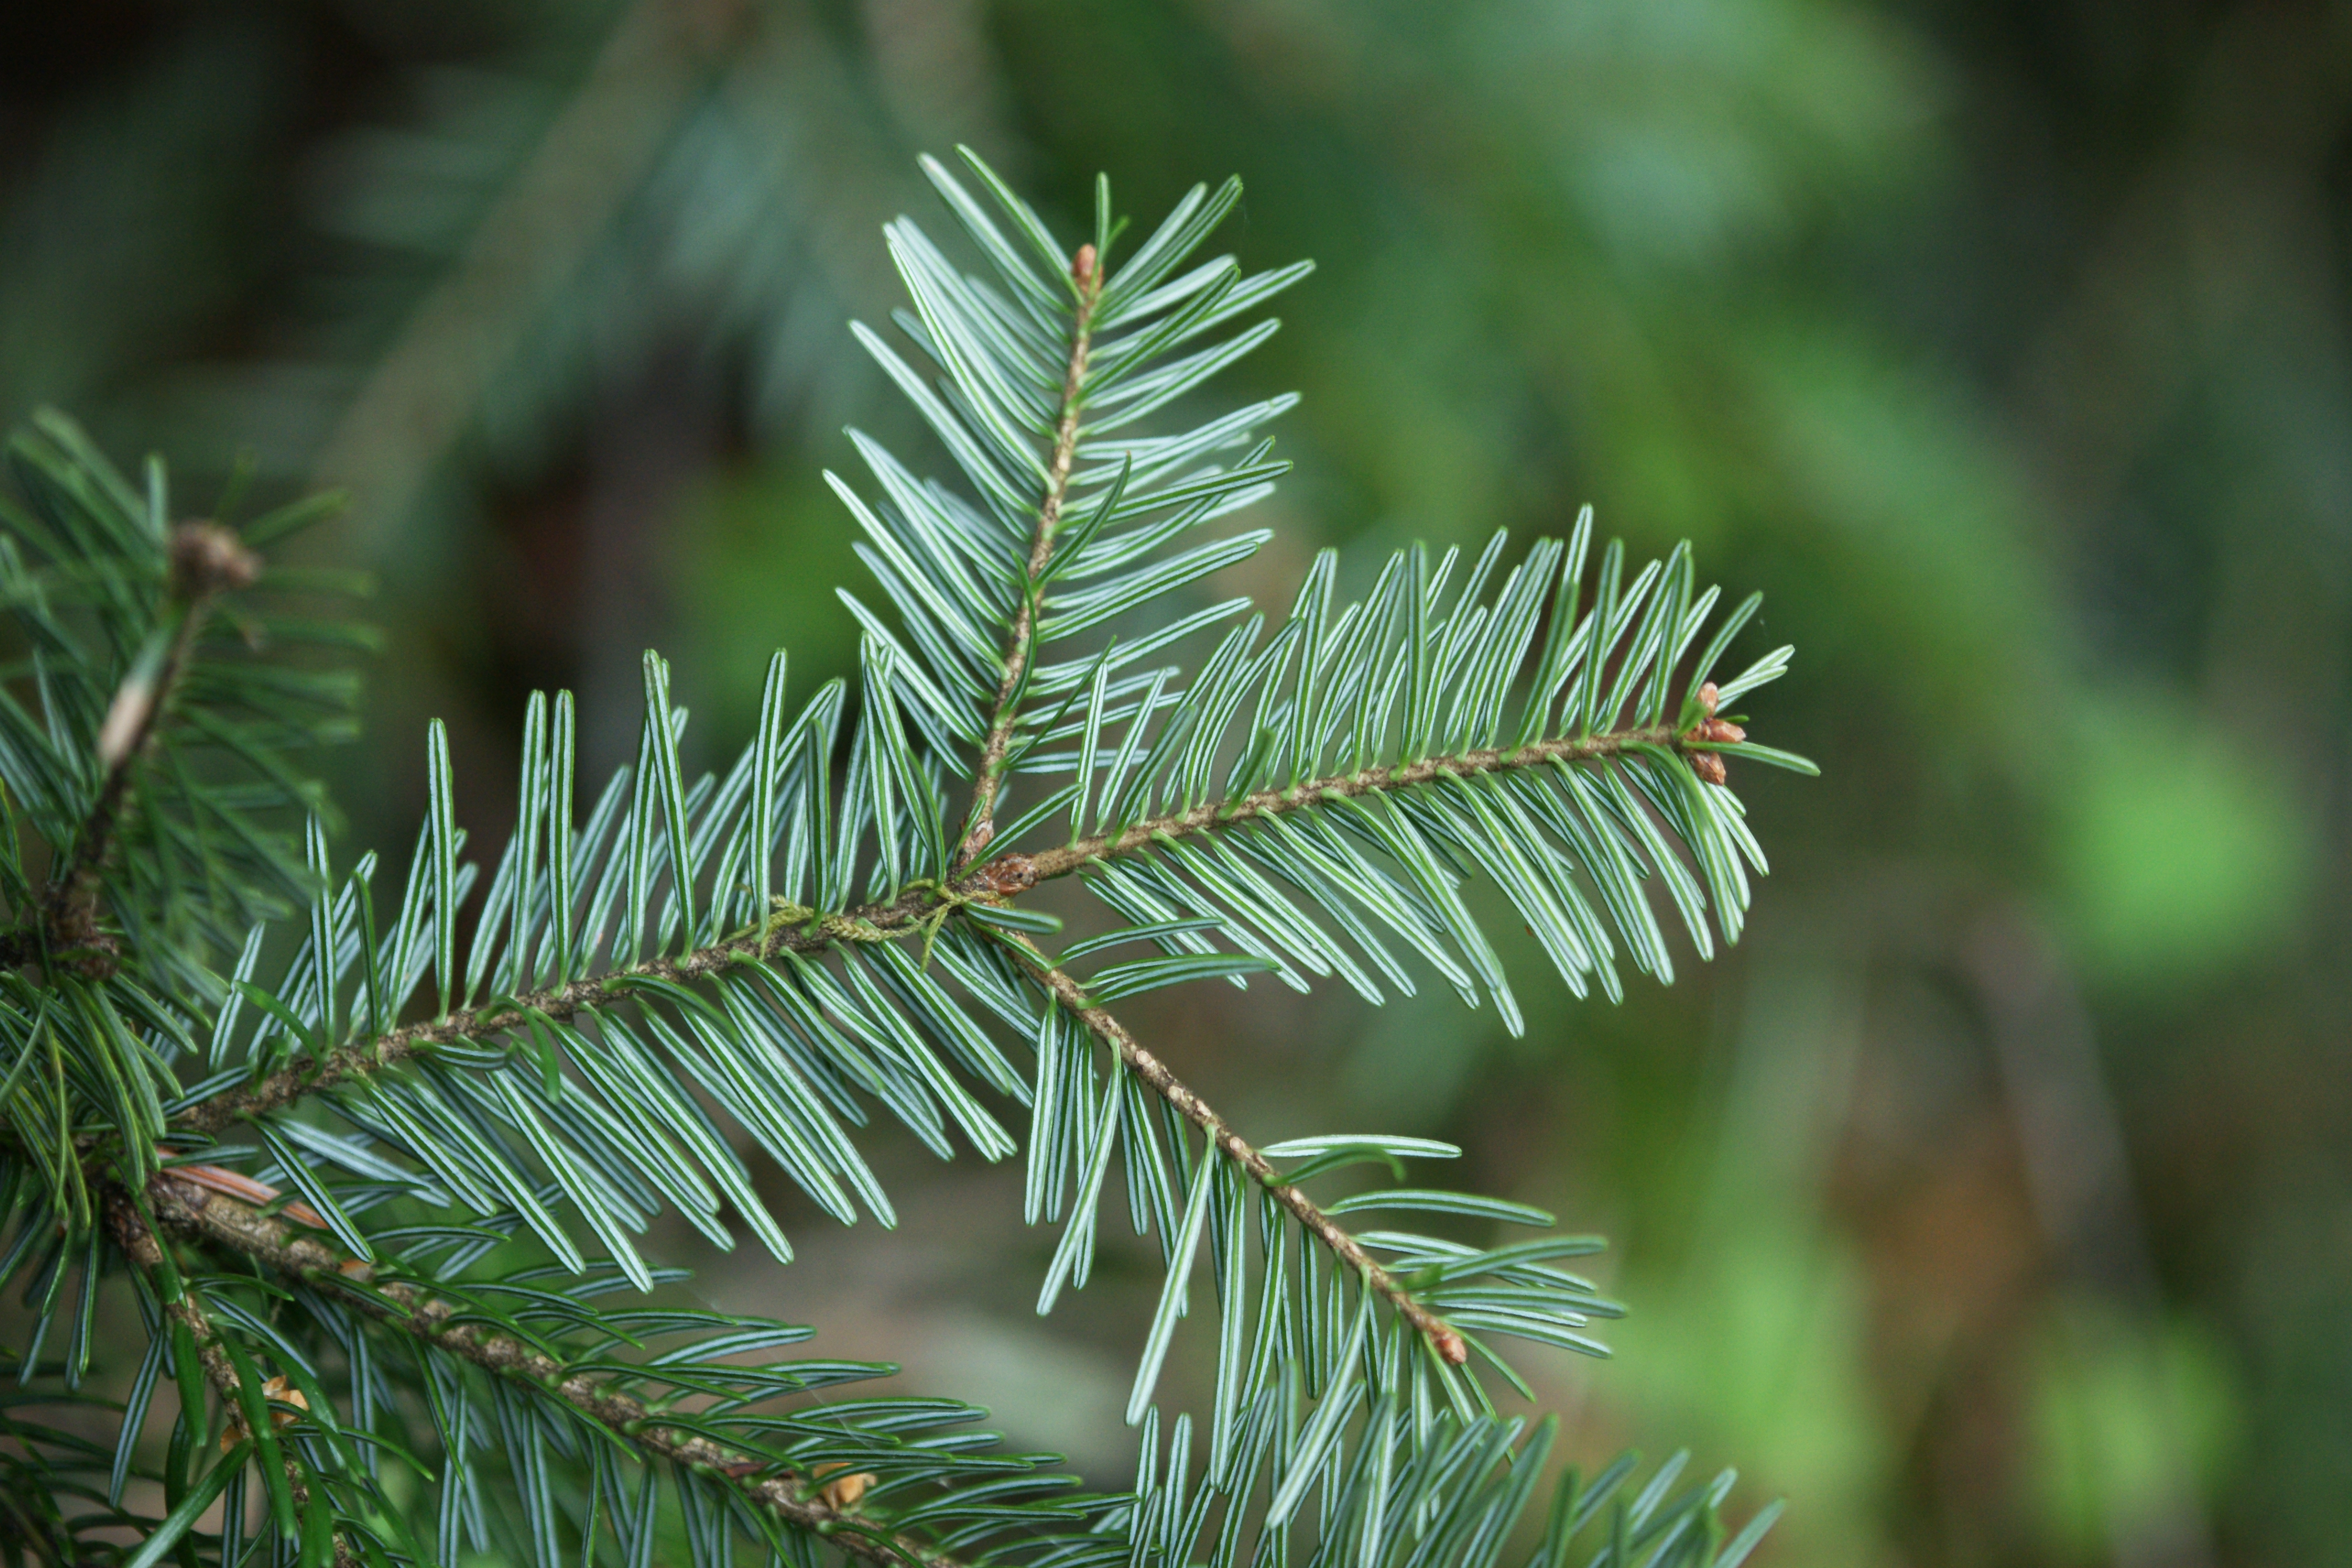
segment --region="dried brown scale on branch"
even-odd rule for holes
[[[172,1167],[163,1174],[173,1179],[239,1198],[260,1206],[276,1202],[281,1195],[278,1190],[243,1173],[208,1163],[192,1163]],[[330,1228],[322,1217],[307,1205],[295,1202],[286,1204],[279,1212],[289,1220],[322,1231]]]
[[[1053,542],[1059,526],[1078,441],[1082,393],[1087,367],[1094,313],[1103,287],[1094,245],[1081,246],[1071,266],[1078,298],[1045,489],[1027,563],[1025,583],[1034,586],[1051,558]],[[993,812],[1018,716],[1017,701],[1031,656],[1036,610],[1034,589],[1025,586],[1010,628],[994,714],[980,754],[974,788],[973,826],[958,851],[958,865],[969,865],[994,837]]]
[[[173,1183],[166,1173],[151,1183],[146,1193],[158,1224],[191,1243],[234,1253],[288,1277],[320,1286],[370,1316],[449,1352],[500,1377],[532,1387],[603,1426],[651,1459],[665,1459],[734,1483],[749,1500],[793,1525],[825,1537],[840,1551],[874,1563],[961,1568],[958,1558],[891,1531],[887,1518],[856,1510],[873,1478],[864,1471],[842,1476],[826,1465],[805,1482],[790,1471],[661,1423],[642,1402],[535,1349],[472,1322],[458,1322],[459,1309],[406,1281],[385,1278],[357,1261],[234,1198]],[[146,1237],[149,1258],[156,1258],[154,1238]],[[121,1210],[131,1212],[128,1198],[116,1194]],[[871,1538],[867,1531],[887,1534],[887,1542]]]
[[[977,869],[966,882],[966,886],[980,889],[995,897],[1010,897],[1034,887],[1040,878],[1035,858],[1024,854],[1011,853],[994,859]]]
[[[836,1461],[811,1467],[811,1478],[822,1482],[817,1496],[825,1505],[838,1510],[845,1510],[855,1506],[878,1478],[872,1472],[838,1473],[849,1469],[846,1461]]]
[[[284,1429],[301,1418],[293,1411],[309,1409],[307,1397],[284,1376],[274,1375],[264,1381],[262,1392],[265,1401],[289,1405],[292,1409],[271,1410],[270,1420],[273,1429]],[[225,1456],[233,1453],[247,1435],[241,1415],[232,1410],[219,1439],[219,1449]],[[295,1489],[298,1499],[307,1501],[307,1488],[297,1479]],[[289,1465],[289,1479],[295,1474]]]
[[[1263,1153],[1230,1128],[1213,1110],[1142,1045],[1110,1013],[1090,1002],[1077,980],[1047,963],[1034,945],[1012,933],[995,933],[1018,955],[1025,969],[1075,1016],[1111,1047],[1132,1072],[1208,1136],[1218,1149],[1268,1192],[1278,1204],[1386,1300],[1404,1321],[1424,1336],[1442,1359],[1457,1366],[1467,1361],[1467,1349],[1459,1333],[1423,1304],[1349,1234],[1295,1186],[1287,1184]]]

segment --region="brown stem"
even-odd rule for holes
[[[1368,1286],[1386,1298],[1401,1318],[1423,1334],[1444,1360],[1457,1366],[1467,1360],[1467,1349],[1459,1333],[1415,1298],[1394,1276],[1367,1253],[1356,1238],[1294,1185],[1286,1183],[1265,1154],[1244,1139],[1106,1010],[1090,1002],[1077,980],[1048,963],[1035,946],[1013,932],[991,931],[1013,951],[1024,968],[1070,1012],[1109,1045],[1130,1070],[1207,1135],[1213,1146],[1265,1188],[1299,1224],[1318,1237],[1343,1264],[1359,1272]]]
[[[241,1379],[194,1289],[184,1287],[175,1300],[159,1288],[158,1296],[165,1298],[164,1312],[189,1330],[203,1372],[224,1403],[233,1432],[242,1426]],[[127,1194],[118,1188],[109,1192],[107,1208],[117,1241],[131,1262],[151,1276],[158,1275],[163,1261],[161,1245]],[[309,1505],[310,1492],[300,1466],[289,1457],[282,1465],[293,1498],[299,1508]],[[334,1538],[334,1561],[338,1568],[354,1568],[358,1562],[339,1531]],[[192,1427],[202,1413],[187,1412]],[[264,1393],[274,1398],[275,1387]]]
[[[76,837],[72,853],[55,874],[43,900],[44,937],[52,961],[64,958],[91,978],[106,978],[118,964],[112,941],[98,929],[97,906],[104,864],[113,848],[136,765],[148,747],[188,664],[206,616],[221,592],[249,585],[258,574],[259,563],[232,531],[210,521],[180,523],[170,539],[170,595],[181,616],[160,666],[150,672],[135,663],[110,702],[96,743],[106,771],[98,794]]]
[[[1234,801],[1208,802],[1185,811],[1136,823],[1116,835],[1098,835],[1034,855],[1030,863],[1037,880],[1057,878],[1097,861],[1140,848],[1163,837],[1181,837],[1257,818],[1283,815],[1332,797],[1353,797],[1422,785],[1446,775],[1467,777],[1487,773],[1617,755],[1639,744],[1672,745],[1681,737],[1671,726],[1661,725],[1574,738],[1562,738],[1512,749],[1486,749],[1321,778],[1282,789],[1262,789]]]
[[[981,751],[975,785],[972,826],[959,851],[959,864],[969,864],[992,838],[994,807],[1018,715],[1016,700],[1031,657],[1037,606],[1035,584],[1050,560],[1053,542],[1059,526],[1078,439],[1083,384],[1089,355],[1093,316],[1100,297],[1102,279],[1093,245],[1085,245],[1078,251],[1071,270],[1079,296],[1045,489],[1027,563],[1021,601],[1015,610],[1007,640],[1003,669],[992,723]]]
[[[147,1194],[159,1224],[194,1241],[226,1248],[284,1275],[331,1289],[353,1308],[509,1381],[557,1400],[629,1443],[649,1458],[666,1459],[729,1483],[788,1523],[825,1537],[839,1550],[874,1563],[904,1568],[910,1561],[932,1568],[961,1568],[956,1558],[888,1529],[887,1518],[828,1502],[829,1484],[783,1474],[761,1474],[773,1466],[685,1431],[663,1426],[642,1402],[513,1338],[490,1331],[479,1323],[456,1321],[461,1310],[404,1281],[373,1278],[373,1269],[235,1199],[177,1182],[167,1170],[150,1183]],[[889,1535],[887,1542],[870,1538],[868,1531]]]

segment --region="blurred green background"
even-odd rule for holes
[[[1250,267],[1318,258],[1246,387],[1306,393],[1279,434],[1298,471],[1261,511],[1281,539],[1215,588],[1286,598],[1313,548],[1564,531],[1580,502],[1645,550],[1691,536],[1710,578],[1768,591],[1765,638],[1800,646],[1796,672],[1755,703],[1759,737],[1822,760],[1822,782],[1738,773],[1774,869],[1740,950],[1611,1009],[1528,980],[1526,1040],[1439,1000],[1387,1010],[1208,986],[1139,1020],[1194,1081],[1262,1138],[1357,1125],[1452,1138],[1474,1151],[1465,1179],[1611,1235],[1618,1360],[1553,1367],[1545,1389],[1588,1459],[1625,1442],[1744,1466],[1742,1499],[1792,1498],[1767,1560],[1793,1565],[2352,1563],[2352,859],[2347,858],[2352,616],[2352,7],[2274,0],[83,0],[0,9],[0,419],[59,404],[122,457],[161,449],[198,510],[247,447],[260,492],[344,483],[359,504],[321,552],[382,574],[372,740],[335,763],[355,843],[405,844],[422,808],[422,721],[451,721],[467,824],[503,832],[523,693],[562,684],[582,693],[600,767],[634,744],[638,649],[667,650],[707,756],[740,741],[768,649],[790,646],[798,689],[850,663],[848,523],[820,482],[852,420],[942,468],[843,328],[895,302],[877,225],[900,209],[934,222],[911,155],[971,142],[1074,232],[1097,168],[1145,222],[1194,180],[1240,173],[1250,195],[1223,239]],[[784,1272],[695,1254],[705,1293],[817,1322],[832,1352],[887,1355],[1110,1480],[1143,1286],[1109,1279],[1048,1326],[1027,1315],[1044,1241],[1018,1230],[1017,1176],[893,1152],[904,1230],[835,1233]]]

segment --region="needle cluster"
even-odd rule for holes
[[[1105,183],[1075,255],[975,157],[961,177],[926,160],[970,265],[903,217],[885,231],[912,308],[856,333],[937,435],[955,479],[928,478],[856,430],[862,480],[834,479],[872,574],[858,678],[796,696],[776,651],[754,734],[722,771],[689,775],[666,662],[647,653],[637,760],[601,782],[577,776],[573,699],[534,695],[524,716],[516,827],[490,857],[470,855],[441,726],[426,735],[429,814],[399,872],[373,851],[341,866],[301,752],[346,732],[352,678],[287,651],[365,640],[314,606],[350,583],[277,563],[277,542],[326,509],[310,502],[246,523],[174,521],[160,464],[134,488],[64,422],[48,418],[9,447],[23,500],[0,515],[0,584],[19,633],[1,689],[0,1283],[24,1282],[33,1329],[5,1354],[58,1401],[86,1398],[107,1291],[132,1300],[148,1333],[112,1447],[14,1415],[0,1459],[0,1529],[44,1561],[358,1563],[728,1561],[740,1542],[782,1560],[1101,1568],[1125,1562],[1494,1568],[1541,1485],[1556,1428],[1513,1413],[1528,1355],[1605,1353],[1592,1328],[1621,1310],[1568,1266],[1600,1246],[1529,1206],[1408,1176],[1460,1151],[1417,1137],[1337,1133],[1259,1142],[1182,1081],[1184,1041],[1143,1041],[1115,1009],[1170,985],[1344,985],[1372,1004],[1432,986],[1522,1026],[1492,929],[1515,921],[1578,996],[1738,941],[1764,856],[1729,781],[1735,765],[1811,766],[1751,740],[1728,710],[1785,668],[1788,649],[1717,676],[1756,600],[1724,613],[1685,548],[1637,568],[1581,516],[1567,539],[1393,555],[1352,599],[1326,552],[1279,616],[1202,590],[1269,537],[1231,523],[1286,471],[1268,432],[1295,397],[1219,408],[1205,385],[1277,329],[1262,309],[1310,270],[1196,258],[1240,191],[1197,189],[1129,252]],[[793,1260],[757,1177],[772,1169],[841,1224],[898,1218],[865,1152],[886,1121],[940,1155],[1023,1162],[1027,1222],[1057,1228],[1037,1310],[1089,1281],[1112,1227],[1152,1239],[1162,1275],[1127,1407],[1141,1457],[1131,1488],[1088,1493],[1045,1457],[1005,1453],[966,1404],[860,1392],[887,1367],[806,1356],[812,1328],[680,1306],[659,1220]],[[1532,1563],[1733,1564],[1771,1514],[1725,1539],[1729,1473],[1685,1486],[1679,1457],[1636,1483],[1631,1459],[1553,1486]],[[1168,1411],[1161,1369],[1182,1331],[1214,1341],[1214,1385],[1200,1410]],[[1083,888],[1100,915],[1077,941],[1032,895],[1060,880]],[[142,1436],[170,1409],[160,1462]]]

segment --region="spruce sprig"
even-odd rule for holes
[[[59,1430],[27,1427],[0,1462],[0,1501],[44,1542],[131,1521],[149,1531],[132,1563],[234,1561],[258,1537],[307,1562],[453,1562],[464,1552],[719,1564],[738,1533],[787,1560],[1064,1564],[1349,1557],[1363,1568],[1496,1562],[1555,1436],[1496,1408],[1496,1385],[1529,1393],[1504,1342],[1603,1354],[1590,1328],[1621,1310],[1562,1264],[1598,1248],[1524,1204],[1405,1183],[1405,1163],[1459,1154],[1430,1140],[1351,1133],[1257,1142],[1202,1100],[1112,1009],[1165,985],[1339,980],[1373,1003],[1436,980],[1521,1027],[1490,928],[1506,907],[1573,991],[1622,994],[1617,960],[1671,980],[1664,904],[1701,957],[1738,937],[1762,858],[1726,763],[1811,764],[1748,740],[1728,706],[1783,671],[1786,648],[1717,684],[1714,672],[1757,601],[1720,617],[1685,547],[1636,571],[1580,517],[1569,541],[1393,555],[1354,603],[1325,552],[1278,625],[1199,590],[1268,537],[1222,526],[1285,471],[1264,429],[1297,402],[1277,397],[1145,431],[1276,329],[1258,310],[1308,271],[1192,260],[1240,192],[1198,188],[1123,260],[1107,181],[1076,253],[969,152],[972,189],[923,163],[982,268],[967,272],[908,218],[885,232],[911,300],[898,339],[854,329],[940,438],[961,483],[929,480],[855,430],[870,489],[836,479],[881,603],[845,595],[864,629],[859,679],[789,701],[785,654],[772,656],[755,735],[723,773],[688,776],[666,663],[648,653],[638,758],[583,795],[568,692],[526,710],[516,827],[487,874],[467,855],[444,732],[427,734],[428,811],[397,898],[380,905],[373,853],[338,873],[319,797],[289,752],[341,733],[349,678],[289,667],[277,647],[321,628],[259,608],[273,590],[318,591],[267,557],[310,504],[245,527],[171,521],[160,465],[140,493],[56,419],[13,447],[28,502],[0,516],[0,572],[28,649],[0,693],[7,969],[0,976],[0,1284],[25,1276],[36,1323],[18,1370],[80,1398],[104,1281],[124,1277],[150,1335],[97,1510],[70,1520],[42,1500],[97,1462]],[[1026,1220],[1061,1226],[1038,1310],[1089,1279],[1116,1154],[1133,1231],[1157,1237],[1165,1274],[1128,1405],[1144,1460],[1127,1493],[1083,1494],[1036,1457],[1003,1455],[952,1401],[818,1396],[884,1368],[766,1354],[807,1329],[636,1300],[683,1278],[640,1243],[666,1208],[724,1249],[745,1229],[783,1263],[793,1249],[753,1180],[770,1162],[836,1219],[897,1217],[856,1136],[882,1110],[937,1153],[1024,1158]],[[1628,1496],[1631,1461],[1557,1488],[1536,1563],[1731,1563],[1753,1546],[1771,1510],[1725,1541],[1729,1473],[1678,1492],[1679,1458]],[[1161,1422],[1159,1377],[1204,1271],[1217,1368],[1208,1409]],[[1105,910],[1107,930],[1066,944],[1029,895],[1074,877]],[[138,1447],[149,1402],[169,1382],[178,1411],[160,1468]],[[1399,1184],[1331,1198],[1328,1175],[1384,1165]],[[269,920],[291,909],[293,956],[262,977]],[[1449,1216],[1445,1235],[1363,1226],[1371,1214]],[[125,1510],[130,1478],[163,1482],[162,1516]]]

